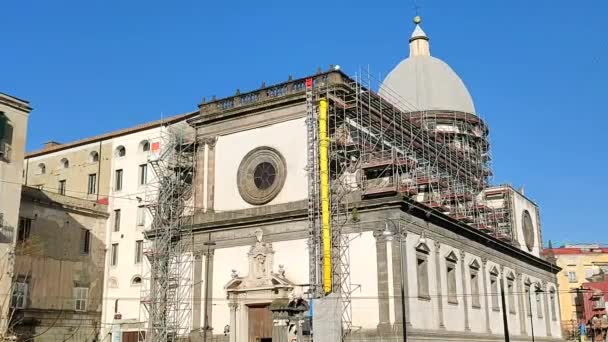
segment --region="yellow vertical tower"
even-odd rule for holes
[[[326,294],[332,292],[331,241],[330,219],[329,186],[329,173],[328,150],[329,140],[327,130],[327,99],[321,99],[319,106],[319,159],[321,202],[322,236],[323,246],[323,287]]]

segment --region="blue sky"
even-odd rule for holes
[[[259,87],[262,82],[272,83],[313,73],[317,67],[339,64],[346,73],[354,74],[360,67],[369,67],[377,74],[386,75],[408,52],[407,41],[413,27],[414,1],[213,1],[41,1],[5,0],[2,6],[2,47],[0,51],[0,91],[29,100],[35,110],[31,113],[28,136],[28,150],[38,149],[47,139],[65,142],[195,109],[202,97],[232,95],[237,88],[243,91]],[[447,62],[462,77],[474,99],[477,110],[490,125],[495,183],[507,182],[520,187],[541,206],[544,239],[559,243],[598,241],[608,243],[606,208],[608,164],[604,131],[608,125],[605,102],[608,76],[607,1],[538,0],[486,1],[475,0],[445,1],[418,0],[424,29],[431,39],[431,53]]]

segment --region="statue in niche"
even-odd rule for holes
[[[264,277],[266,274],[266,256],[261,254],[260,254],[255,257],[256,264],[255,267],[255,277],[259,279],[260,278]]]

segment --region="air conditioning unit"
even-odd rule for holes
[[[10,161],[10,158],[11,146],[5,142],[0,141],[0,159],[8,161]]]

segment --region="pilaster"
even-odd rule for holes
[[[462,249],[460,252],[461,278],[462,282],[462,293],[464,293],[463,299],[464,315],[464,323],[465,331],[471,331],[469,319],[469,314],[468,297],[466,289],[467,280],[466,271],[466,262],[465,258],[466,254]]]
[[[373,233],[376,240],[377,270],[378,297],[379,315],[378,331],[382,332],[390,331],[390,316],[389,309],[388,286],[387,257],[386,239],[379,230]]]
[[[214,256],[214,252],[213,248],[208,250],[204,251],[206,269],[205,270],[205,290],[204,301],[205,305],[204,316],[204,324],[203,329],[209,334],[211,334],[212,324],[212,316],[213,294],[213,274]]]
[[[436,285],[436,289],[438,305],[438,315],[439,329],[445,329],[443,306],[442,288],[441,273],[442,268],[441,265],[440,246],[442,245],[437,241],[434,242],[435,251],[435,255]]]
[[[519,272],[516,274],[517,288],[517,292],[519,293],[518,298],[519,314],[521,330],[521,335],[527,335],[526,322],[526,315],[525,302],[526,304],[525,296],[525,292],[523,288],[523,274]]]
[[[201,320],[202,312],[201,308],[202,304],[202,282],[203,260],[202,253],[199,252],[194,254],[193,281],[193,292],[192,323],[192,330],[199,330],[201,327]]]
[[[488,287],[487,262],[488,262],[487,258],[482,258],[482,270],[484,289],[485,314],[485,321],[486,329],[487,333],[491,333],[490,318],[489,297],[490,299]]]
[[[551,324],[552,318],[550,315],[549,311],[549,307],[550,303],[549,304],[550,297],[549,290],[547,285],[547,281],[542,281],[542,286],[544,298],[543,307],[544,305],[544,318],[546,325],[546,333],[547,337],[551,337],[552,336],[551,331]]]
[[[211,137],[209,138],[205,138],[203,141],[207,147],[207,167],[206,188],[207,206],[206,204],[207,211],[214,211],[214,203],[215,181],[215,148],[217,141],[217,137]]]
[[[393,273],[393,280],[395,299],[394,307],[395,311],[394,315],[395,319],[393,326],[393,331],[401,332],[403,327],[402,306],[403,302],[405,305],[405,322],[408,327],[411,326],[410,317],[409,289],[408,282],[409,284],[407,266],[407,231],[403,231],[397,235],[398,239],[393,245],[393,253],[392,253],[394,272]],[[402,300],[401,286],[406,297]]]

